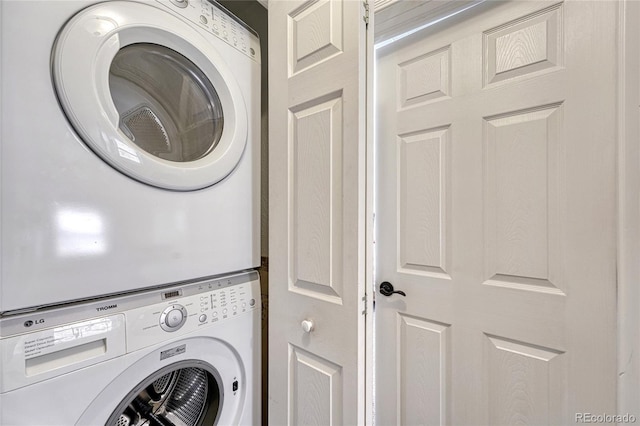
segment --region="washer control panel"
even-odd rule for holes
[[[189,285],[192,290],[195,285],[197,292],[184,292],[172,290],[163,293],[164,302],[125,311],[127,328],[127,351],[139,349],[167,339],[170,333],[174,335],[180,335],[227,321],[257,310],[259,306],[260,292],[258,280],[235,284],[222,280]]]
[[[193,23],[222,40],[237,50],[256,61],[260,63],[260,45],[258,37],[247,27],[230,15],[216,4],[205,0],[169,0],[171,2],[161,1],[161,3],[171,8],[179,13]]]
[[[203,294],[199,297],[200,322],[207,322],[207,320],[213,323],[230,318],[254,308],[256,303],[256,299],[248,295],[247,289],[242,286],[234,286]]]

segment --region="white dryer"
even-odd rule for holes
[[[1,71],[1,272],[0,313],[60,303],[250,269],[259,265],[259,192],[260,48],[257,34],[216,3],[208,0],[118,1],[13,1],[0,3]]]
[[[10,317],[0,320],[0,343],[2,366],[0,388],[0,425],[116,426],[167,425],[191,426],[208,425],[260,425],[260,292],[257,272],[252,272],[185,285],[169,287],[151,291]]]

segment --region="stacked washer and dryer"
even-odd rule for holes
[[[7,425],[254,425],[260,423],[260,290],[256,268],[259,264],[259,195],[260,45],[255,32],[211,0],[85,1],[0,1],[1,220],[0,323],[0,424]]]

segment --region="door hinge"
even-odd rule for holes
[[[368,303],[367,294],[365,294],[362,298],[362,300],[364,304],[364,309],[363,309],[361,314],[364,315],[368,314],[367,313]]]
[[[368,0],[364,0],[363,3],[364,8],[364,12],[363,19],[365,23],[367,28],[368,28],[369,20],[369,14],[370,12]]]

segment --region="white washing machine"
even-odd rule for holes
[[[180,286],[173,286],[135,294],[14,316],[0,320],[2,366],[0,388],[0,425],[99,425],[104,426],[163,425],[191,426],[202,425],[260,425],[260,292],[257,272],[252,272]]]
[[[120,1],[16,1],[0,1],[1,161],[1,274],[0,313],[88,298],[249,269],[259,265],[259,192],[260,48],[257,34],[214,2],[206,0]]]

